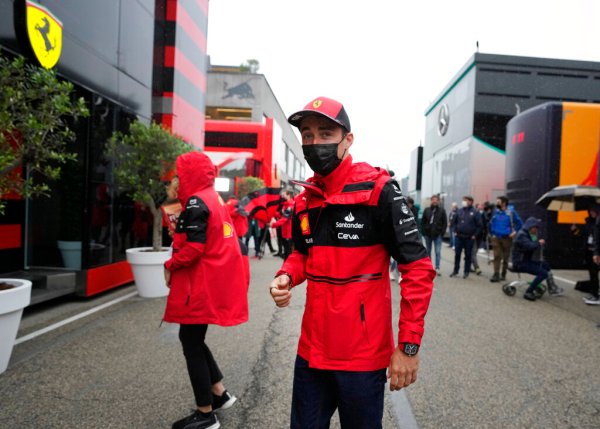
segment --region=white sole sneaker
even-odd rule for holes
[[[220,409],[227,409],[231,407],[237,400],[237,399],[235,396],[231,395],[230,399],[224,403]]]

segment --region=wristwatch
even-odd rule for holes
[[[419,344],[409,343],[403,343],[401,349],[407,356],[415,356],[418,352],[419,348]]]

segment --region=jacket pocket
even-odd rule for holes
[[[366,323],[364,311],[364,305],[358,296],[348,300],[341,300],[334,305],[326,312],[324,330],[324,353],[328,358],[338,360],[350,360],[356,353],[364,339],[366,334]]]

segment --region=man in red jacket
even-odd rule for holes
[[[418,352],[424,330],[424,318],[429,305],[435,272],[420,237],[415,219],[397,183],[383,170],[364,163],[353,164],[348,150],[353,142],[349,119],[342,104],[329,98],[319,97],[288,118],[289,123],[299,128],[305,159],[316,175],[301,184],[306,189],[296,197],[292,223],[292,232],[295,249],[285,262],[270,285],[270,293],[278,307],[288,306],[292,295],[291,289],[307,280],[307,297],[295,366],[291,418],[291,429],[302,429],[328,427],[331,416],[338,409],[342,428],[381,429],[386,368],[391,390],[398,390],[415,382],[419,363]],[[397,348],[394,342],[391,319],[392,314],[389,269],[390,255],[395,259],[402,274],[400,314]]]
[[[170,288],[164,318],[166,322],[181,324],[179,334],[197,406],[195,413],[174,423],[172,429],[217,429],[220,425],[213,410],[229,408],[237,399],[224,389],[223,376],[209,348],[204,342],[208,324],[231,326],[248,321],[247,280],[237,235],[225,204],[214,189],[215,171],[214,165],[204,153],[190,152],[177,157],[176,166],[179,181],[178,196],[184,208],[178,219],[173,239],[173,255],[165,264],[165,281]]]

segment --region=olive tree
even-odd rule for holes
[[[137,202],[147,207],[153,215],[152,251],[160,251],[162,247],[162,215],[160,209],[160,204],[165,198],[165,185],[164,180],[175,168],[175,161],[179,155],[193,150],[192,146],[187,144],[181,139],[162,126],[155,123],[148,126],[138,121],[133,121],[130,126],[128,133],[115,132],[107,143],[105,154],[108,160],[112,161],[112,169],[116,187]]]
[[[0,214],[4,213],[5,203],[2,197],[11,194],[19,195],[23,197],[48,196],[51,191],[47,181],[59,179],[61,172],[61,167],[70,160],[76,160],[76,154],[68,152],[67,144],[75,139],[75,134],[68,126],[79,117],[89,115],[84,99],[73,97],[74,88],[72,83],[59,79],[56,73],[27,63],[23,57],[8,58],[0,52]]]

